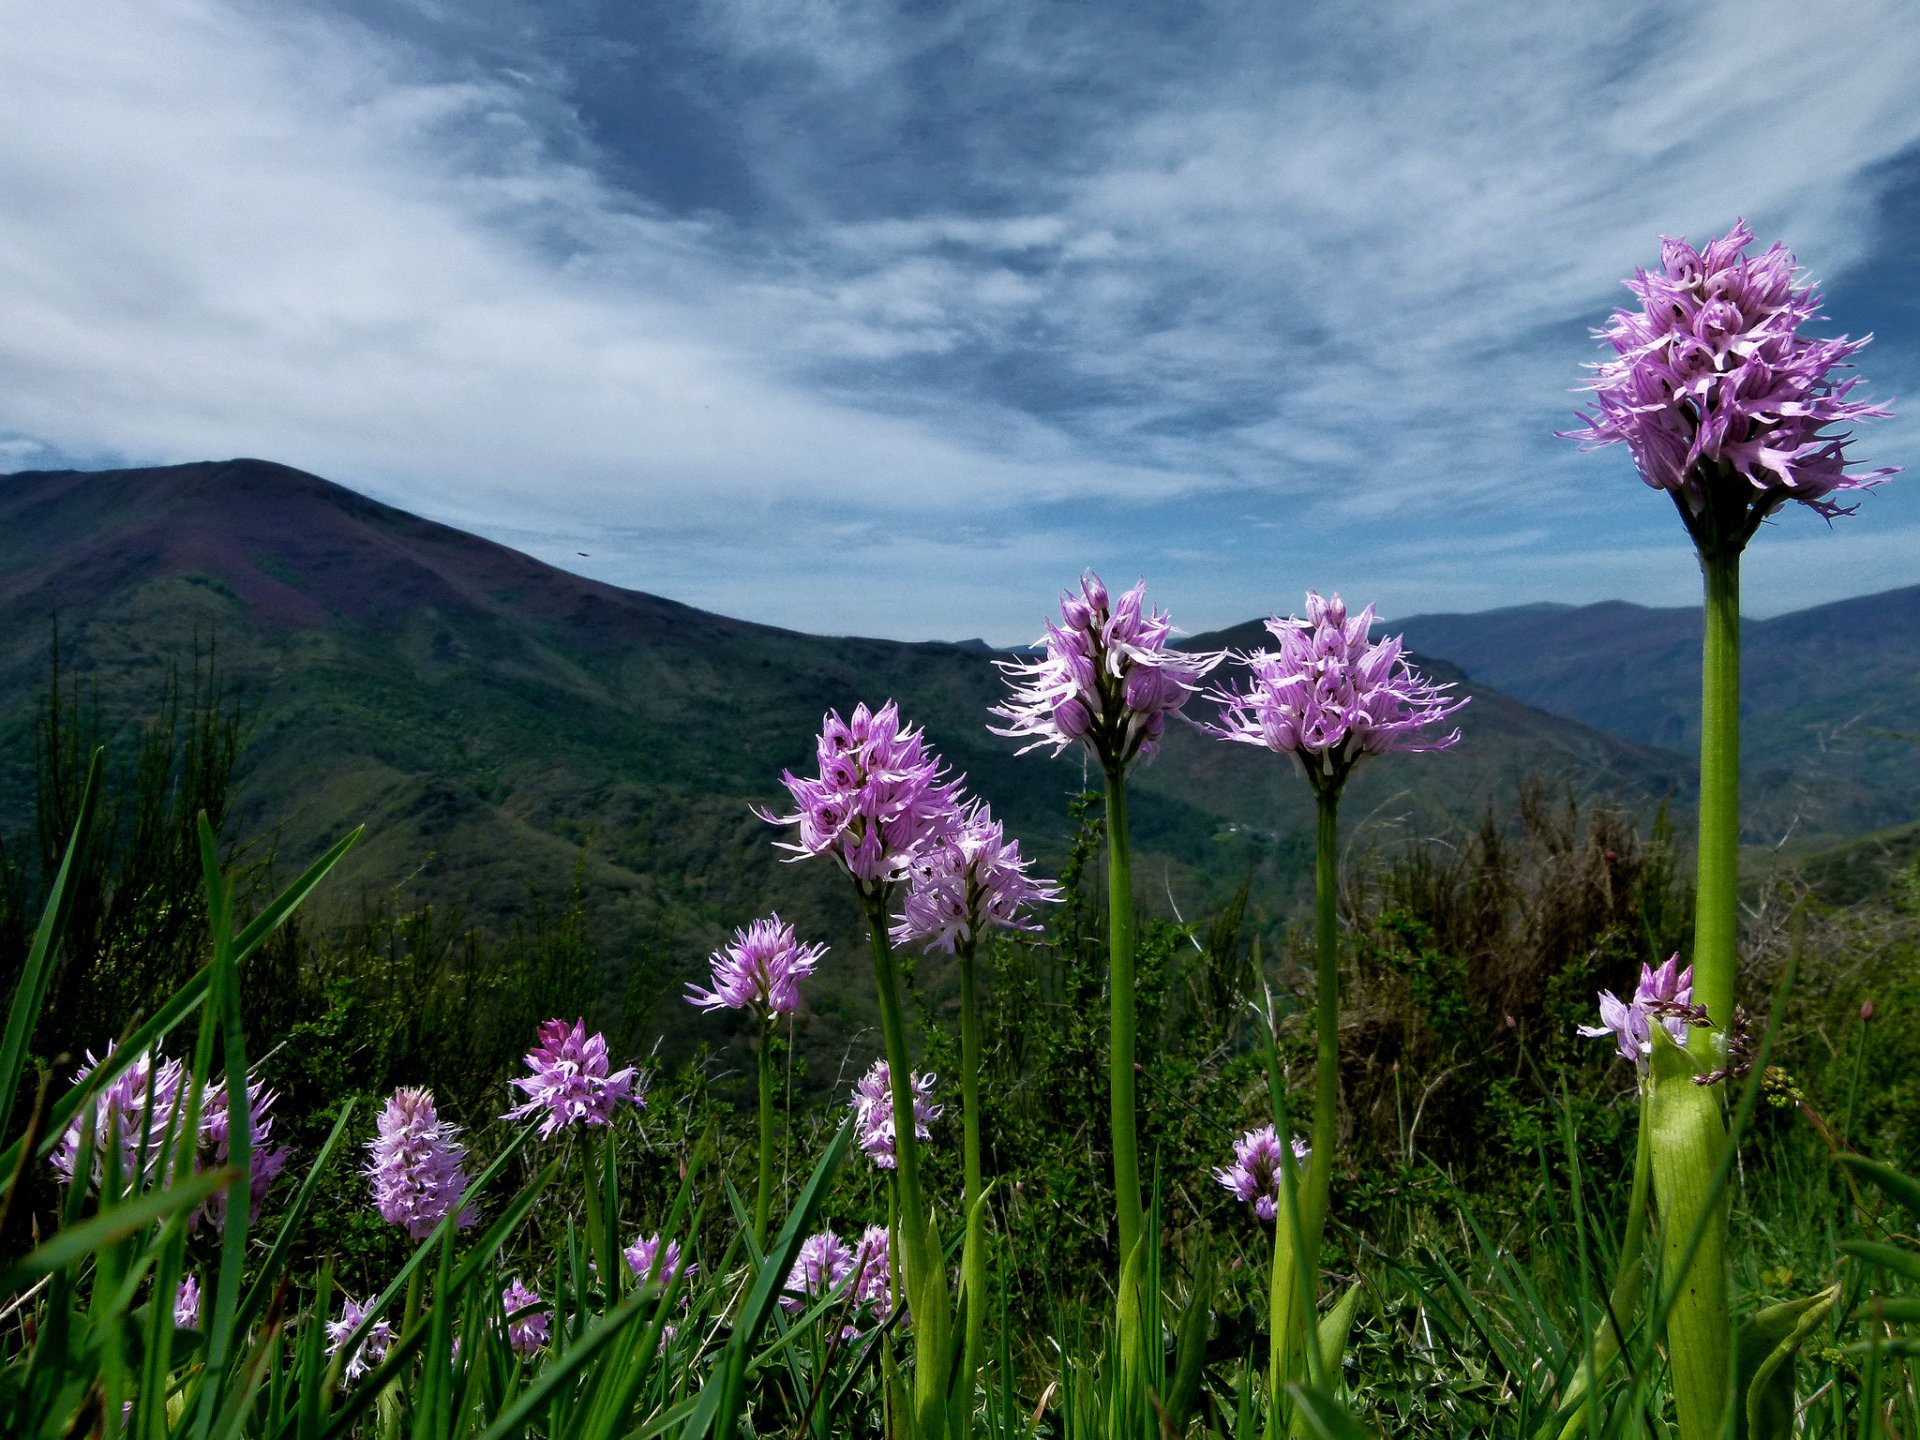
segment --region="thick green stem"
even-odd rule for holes
[[[962,1077],[965,1228],[961,1271],[966,1310],[962,1378],[965,1395],[963,1433],[971,1430],[971,1395],[984,1353],[984,1326],[987,1304],[981,1134],[982,1120],[979,1081],[982,1042],[978,1003],[974,944],[971,937],[959,947],[962,1000]]]
[[[1110,1030],[1110,1119],[1119,1245],[1122,1267],[1140,1241],[1143,1224],[1136,1126],[1135,1075],[1135,935],[1125,777],[1119,766],[1109,766],[1105,773],[1108,862]]]
[[[1724,1030],[1731,1021],[1737,963],[1737,893],[1739,854],[1740,674],[1739,553],[1735,552],[1701,556],[1705,588],[1696,915],[1693,957],[1693,1002],[1705,1005],[1714,1030]],[[1720,1066],[1712,1030],[1693,1029],[1688,1048],[1711,1069]]]
[[[768,1016],[762,1021],[758,1061],[759,1151],[758,1185],[754,1214],[753,1234],[756,1246],[764,1252],[772,1199],[774,1164],[774,1078],[772,1044],[775,1032],[772,1017]]]
[[[919,1440],[939,1440],[947,1434],[945,1390],[950,1322],[943,1257],[932,1233],[920,1181],[918,1145],[913,1114],[911,1072],[895,964],[888,936],[889,915],[883,897],[867,895],[864,900],[869,927],[877,994],[890,1075],[895,1132],[896,1177],[900,1206],[900,1254],[905,1267],[904,1288],[913,1322],[915,1357],[913,1433]]]
[[[1289,1381],[1300,1378],[1313,1328],[1313,1311],[1318,1289],[1318,1264],[1328,1208],[1338,1123],[1339,1079],[1338,897],[1338,823],[1339,783],[1330,783],[1319,792],[1316,844],[1316,1066],[1310,1158],[1301,1181],[1298,1205],[1298,1250],[1285,1230],[1284,1208],[1276,1229],[1276,1253],[1270,1295],[1273,1342],[1269,1380],[1276,1396]],[[1291,1136],[1281,1135],[1280,1143],[1291,1145]]]

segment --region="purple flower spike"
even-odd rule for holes
[[[789,1313],[800,1314],[812,1302],[840,1290],[854,1272],[855,1252],[836,1236],[830,1228],[808,1237],[802,1244],[784,1285],[784,1292],[779,1302]]]
[[[889,1066],[884,1058],[875,1061],[856,1086],[849,1104],[855,1110],[858,1144],[879,1168],[896,1169],[896,1138]],[[934,1073],[911,1072],[910,1079],[916,1138],[930,1138],[929,1124],[943,1114],[944,1106],[932,1104],[932,1093],[938,1078]]]
[[[631,1066],[610,1074],[604,1034],[585,1035],[583,1019],[569,1025],[564,1020],[552,1019],[537,1027],[538,1046],[524,1057],[531,1074],[509,1082],[530,1097],[504,1114],[503,1119],[521,1119],[546,1111],[539,1137],[550,1138],[557,1130],[581,1124],[600,1127],[609,1123],[618,1103],[624,1100],[644,1107],[644,1098],[636,1092],[637,1071]]]
[[[875,1321],[884,1322],[892,1313],[892,1281],[889,1231],[885,1225],[875,1224],[865,1229],[855,1247],[851,1291],[855,1303],[865,1309]],[[849,1333],[842,1338],[852,1339]]]
[[[285,1147],[269,1144],[274,1120],[269,1112],[277,1093],[250,1077],[247,1088],[250,1152],[250,1223],[258,1217],[260,1207],[274,1180],[284,1170],[290,1151]],[[218,1081],[205,1092],[200,1130],[202,1149],[210,1152],[213,1165],[226,1165],[230,1154],[230,1137],[226,1083]],[[206,1206],[217,1228],[225,1229],[227,1195],[223,1189],[209,1198]]]
[[[374,1323],[347,1357],[343,1377],[349,1384],[381,1363],[396,1336],[390,1324],[383,1319]],[[343,1307],[340,1319],[327,1323],[328,1355],[336,1355],[365,1317],[366,1305],[342,1294]]]
[[[1641,303],[1639,311],[1617,310],[1596,337],[1609,343],[1617,358],[1595,365],[1593,413],[1579,412],[1585,428],[1563,433],[1589,449],[1625,442],[1646,485],[1671,493],[1697,546],[1740,550],[1763,519],[1791,500],[1830,518],[1852,511],[1828,497],[1877,485],[1896,471],[1849,472],[1845,449],[1852,436],[1827,428],[1891,414],[1886,407],[1847,398],[1860,379],[1831,379],[1873,337],[1816,339],[1799,331],[1818,316],[1822,299],[1810,286],[1798,288],[1794,255],[1777,243],[1759,257],[1744,254],[1754,235],[1742,220],[1728,234],[1697,252],[1683,240],[1664,239],[1660,269],[1638,271],[1624,284]]]
[[[1060,624],[1049,622],[1038,644],[1045,646],[1045,658],[1031,662],[996,662],[1013,687],[1007,704],[989,711],[1008,722],[1005,728],[989,727],[992,733],[1031,740],[1020,752],[1050,744],[1057,755],[1076,742],[1088,745],[1105,766],[1122,767],[1151,757],[1163,736],[1167,716],[1179,712],[1202,678],[1222,657],[1217,654],[1196,654],[1166,648],[1175,632],[1166,613],[1145,608],[1143,580],[1112,603],[1102,582],[1090,570],[1081,579],[1079,591],[1062,598]]]
[[[1269,1126],[1246,1132],[1235,1144],[1235,1157],[1232,1166],[1214,1169],[1215,1180],[1244,1203],[1251,1203],[1257,1216],[1269,1222],[1278,1214],[1283,1158],[1275,1126]],[[1297,1136],[1290,1141],[1296,1167],[1304,1167],[1310,1159],[1311,1151],[1307,1141]]]
[[[918,730],[901,726],[896,706],[890,701],[876,713],[859,704],[847,721],[829,711],[817,742],[818,777],[804,778],[785,771],[781,778],[797,807],[794,814],[781,816],[756,807],[754,813],[771,824],[798,826],[798,842],[778,842],[798,856],[829,854],[865,888],[879,891],[904,878],[915,855],[954,826],[959,782],[944,780],[945,770]]]
[[[502,1313],[507,1317],[507,1332],[509,1343],[516,1354],[527,1356],[538,1349],[550,1339],[551,1314],[550,1307],[533,1311],[528,1307],[543,1306],[540,1296],[515,1277],[503,1290],[501,1296]]]
[[[1664,1027],[1675,1044],[1685,1046],[1690,1025],[1705,1018],[1692,1003],[1692,966],[1680,968],[1677,953],[1657,969],[1642,965],[1640,981],[1630,1002],[1622,1002],[1610,991],[1599,992],[1600,1025],[1575,1027],[1582,1037],[1612,1037],[1621,1057],[1634,1062],[1643,1074],[1649,1069],[1652,1052],[1652,1026],[1656,1021]]]
[[[637,1239],[622,1252],[630,1272],[636,1280],[644,1281],[658,1259],[661,1271],[655,1280],[664,1288],[681,1271],[683,1264],[682,1252],[676,1240],[667,1242],[664,1257],[660,1256],[661,1236],[657,1232]],[[686,1271],[690,1276],[699,1268],[692,1264],[686,1264]]]
[[[909,892],[891,934],[896,943],[919,941],[930,950],[952,952],[957,944],[970,943],[988,924],[1033,932],[1042,929],[1025,914],[1034,903],[1057,903],[1064,897],[1056,884],[1031,879],[1026,872],[1030,862],[1020,857],[1018,841],[1005,841],[1002,828],[984,804],[974,800],[962,813],[959,825],[947,837],[929,846],[913,865]]]
[[[411,1239],[425,1239],[447,1214],[457,1212],[456,1226],[470,1227],[477,1219],[473,1207],[464,1201],[469,1179],[462,1169],[465,1149],[456,1139],[458,1128],[438,1118],[431,1090],[400,1088],[390,1097],[377,1123],[376,1138],[366,1145],[372,1159],[365,1172],[372,1181],[375,1204],[385,1221],[403,1227]]]
[[[186,1072],[181,1062],[144,1052],[91,1102],[93,1159],[92,1183],[98,1184],[104,1173],[102,1154],[111,1130],[118,1129],[122,1175],[131,1179],[144,1151],[148,1179],[153,1175],[161,1157],[160,1152],[182,1102]],[[50,1159],[62,1183],[73,1183],[86,1112],[77,1113],[55,1146]],[[115,1052],[110,1042],[105,1055],[97,1059],[88,1051],[72,1082],[78,1087],[95,1068]]]
[[[174,1323],[177,1329],[197,1330],[200,1324],[202,1304],[201,1292],[197,1277],[189,1273],[180,1282],[176,1289],[174,1307]]]
[[[685,999],[705,1010],[728,1008],[751,1010],[763,1020],[775,1015],[792,1014],[799,1006],[798,981],[811,975],[827,948],[824,944],[800,945],[791,926],[782,923],[776,914],[736,931],[733,943],[711,956],[713,988],[705,991],[690,983]]]
[[[1429,729],[1459,711],[1469,701],[1449,697],[1450,685],[1432,683],[1410,668],[1397,637],[1368,642],[1374,618],[1371,606],[1351,618],[1337,594],[1326,600],[1310,590],[1307,595],[1308,619],[1271,617],[1265,624],[1280,648],[1249,653],[1244,660],[1252,675],[1244,691],[1229,686],[1209,693],[1223,707],[1218,725],[1201,726],[1212,735],[1294,756],[1317,791],[1342,783],[1363,756],[1392,752],[1446,749],[1459,741],[1459,730],[1435,737]]]

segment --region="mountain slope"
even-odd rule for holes
[[[668,995],[734,927],[772,908],[855,957],[859,940],[842,882],[823,865],[783,865],[750,804],[781,806],[780,770],[805,765],[823,711],[892,698],[1046,864],[1058,863],[1069,841],[1066,798],[1090,782],[1077,756],[1022,755],[984,727],[1005,686],[982,646],[820,638],[729,619],[564,573],[502,546],[379,504],[312,475],[254,460],[140,470],[24,473],[0,479],[0,828],[23,823],[32,702],[44,684],[51,620],[58,614],[63,662],[96,689],[108,717],[138,718],[167,665],[213,637],[221,670],[256,709],[242,776],[242,830],[278,825],[281,852],[297,862],[353,823],[370,831],[330,894],[336,914],[361,890],[400,886],[497,926],[564,890],[578,858],[596,935],[646,989]],[[1175,727],[1161,756],[1136,774],[1135,843],[1146,903],[1195,913],[1250,871],[1269,912],[1293,903],[1308,875],[1312,814],[1305,788],[1281,761]],[[1468,823],[1533,770],[1578,788],[1650,802],[1685,785],[1685,762],[1470,684],[1465,743],[1446,756],[1390,757],[1360,775],[1345,809],[1354,843]],[[830,1029],[863,1020],[862,985],[820,997]],[[1036,624],[1054,597],[1034,595]]]
[[[1920,815],[1920,754],[1912,737],[1920,704],[1920,585],[1743,624],[1743,764],[1749,838],[1764,842],[1796,829],[1845,834],[1897,825]],[[1698,609],[1654,609],[1617,601],[1579,607],[1527,606],[1474,614],[1421,615],[1385,624],[1415,649],[1448,657],[1475,679],[1526,701],[1621,736],[1691,754],[1697,749],[1701,623]]]

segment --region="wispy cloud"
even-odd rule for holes
[[[0,457],[31,464],[38,450],[158,461],[251,452],[298,464],[576,565],[715,608],[827,629],[1025,639],[1054,590],[1087,561],[1153,577],[1195,629],[1294,604],[1307,583],[1376,596],[1388,614],[1545,597],[1683,599],[1693,581],[1673,521],[1620,455],[1582,456],[1553,438],[1620,275],[1650,257],[1659,232],[1721,230],[1739,213],[1788,242],[1874,326],[1876,292],[1915,278],[1882,207],[1918,176],[1920,26],[1897,4],[1862,5],[1815,33],[1800,6],[1621,6],[1564,14],[1505,0],[1431,10],[1379,2],[1291,16],[1272,6],[1060,8],[976,0],[925,11],[837,0],[605,9],[595,29],[522,7],[270,6],[250,0],[99,0],[63,8],[7,3],[0,63],[0,271],[12,322],[0,336]],[[1790,519],[1775,557],[1795,578],[1748,587],[1769,608],[1912,580],[1920,521],[1913,483],[1897,482],[1833,537]],[[1864,356],[1878,394],[1920,374],[1920,316],[1909,315]],[[1878,462],[1920,464],[1905,420],[1862,446]]]

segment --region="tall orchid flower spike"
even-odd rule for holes
[[[1450,749],[1461,733],[1437,729],[1468,703],[1411,668],[1398,638],[1371,639],[1374,615],[1371,605],[1351,616],[1340,597],[1307,592],[1307,617],[1271,618],[1265,624],[1277,647],[1246,655],[1244,683],[1222,685],[1208,694],[1220,707],[1218,722],[1199,727],[1219,738],[1289,756],[1307,779],[1319,803],[1316,842],[1316,1069],[1310,1158],[1297,1195],[1297,1223],[1276,1225],[1270,1305],[1269,1401],[1273,1415],[1282,1413],[1288,1386],[1301,1374],[1313,1324],[1308,1296],[1317,1289],[1319,1259],[1330,1195],[1339,1099],[1338,915],[1337,910],[1338,804],[1345,784],[1357,766],[1370,755]],[[1282,1155],[1272,1130],[1243,1137],[1250,1149],[1233,1170],[1216,1172],[1216,1178],[1250,1197],[1262,1193],[1255,1161],[1273,1173]],[[1260,1213],[1281,1212],[1285,1198],[1275,1186]]]
[[[544,1022],[537,1028],[537,1046],[524,1057],[530,1074],[508,1082],[528,1095],[526,1100],[503,1114],[502,1119],[519,1120],[544,1113],[539,1133],[542,1140],[575,1125],[606,1126],[622,1101],[645,1107],[645,1099],[637,1090],[638,1073],[633,1066],[610,1073],[604,1034],[586,1035],[583,1019],[569,1024],[560,1018]]]
[[[756,1243],[764,1246],[773,1193],[774,1103],[773,1042],[777,1017],[793,1014],[799,1008],[799,981],[811,975],[827,947],[799,944],[792,927],[774,914],[735,932],[733,943],[712,953],[712,988],[705,990],[689,983],[686,1000],[704,1010],[731,1008],[750,1012],[758,1022],[759,1167],[753,1230]]]
[[[855,1114],[857,1140],[862,1150],[880,1169],[893,1170],[898,1166],[896,1132],[892,1103],[892,1087],[888,1062],[878,1058],[857,1083],[849,1103]],[[919,1141],[930,1138],[930,1125],[944,1113],[944,1106],[932,1102],[937,1076],[931,1073],[913,1072],[910,1084],[913,1100],[914,1134]]]
[[[814,747],[818,773],[804,777],[787,770],[781,778],[796,808],[785,816],[756,808],[755,813],[770,823],[795,827],[797,839],[779,843],[800,857],[825,855],[849,875],[868,928],[889,1083],[885,1102],[900,1220],[903,1288],[915,1316],[911,1433],[926,1440],[948,1435],[950,1360],[947,1341],[952,1319],[944,1257],[921,1182],[916,1113],[923,1105],[912,1075],[891,934],[893,898],[923,858],[960,828],[959,779],[950,777],[919,731],[903,723],[891,700],[877,711],[859,704],[844,721],[837,711],[828,713]]]
[[[378,1119],[375,1138],[367,1145],[370,1158],[366,1173],[372,1183],[375,1205],[384,1220],[404,1229],[411,1240],[425,1239],[448,1214],[455,1215],[455,1227],[470,1227],[478,1217],[466,1194],[470,1181],[463,1168],[465,1153],[455,1126],[440,1119],[430,1090],[404,1087],[393,1092]]]
[[[1852,397],[1860,379],[1844,373],[1869,338],[1821,338],[1804,332],[1820,315],[1821,297],[1800,280],[1794,257],[1781,244],[1749,257],[1754,234],[1743,221],[1702,249],[1665,237],[1657,270],[1638,270],[1625,282],[1639,308],[1616,310],[1599,337],[1614,353],[1593,367],[1593,406],[1566,436],[1590,448],[1626,444],[1644,483],[1671,496],[1698,553],[1704,584],[1701,748],[1692,999],[1703,1014],[1687,1038],[1695,1072],[1725,1071],[1738,968],[1740,557],[1761,523],[1794,501],[1830,520],[1856,509],[1836,499],[1877,486],[1895,471],[1853,468],[1846,425],[1888,415],[1886,407]],[[1729,1406],[1733,1353],[1726,1256],[1727,1204],[1713,1187],[1728,1137],[1720,1099],[1692,1083],[1662,1083],[1660,1058],[1655,1056],[1646,1122],[1660,1137],[1648,1150],[1663,1239],[1665,1283],[1675,1299],[1666,1323],[1680,1440],[1719,1437]]]
[[[1692,1002],[1692,967],[1680,968],[1678,954],[1656,969],[1643,965],[1638,986],[1630,1001],[1623,1002],[1610,991],[1599,992],[1600,1025],[1576,1027],[1576,1033],[1590,1038],[1613,1037],[1619,1054],[1637,1065],[1643,1075],[1648,1071],[1652,1050],[1652,1026],[1658,1024],[1665,1028],[1675,1044],[1684,1047],[1688,1041],[1690,1021],[1699,1012]]]
[[[1284,1163],[1276,1128],[1270,1125],[1247,1132],[1235,1142],[1233,1164],[1213,1170],[1214,1179],[1242,1202],[1251,1204],[1259,1219],[1272,1222],[1278,1214]],[[1295,1136],[1290,1147],[1297,1167],[1303,1171],[1311,1155],[1310,1145],[1304,1138]]]

